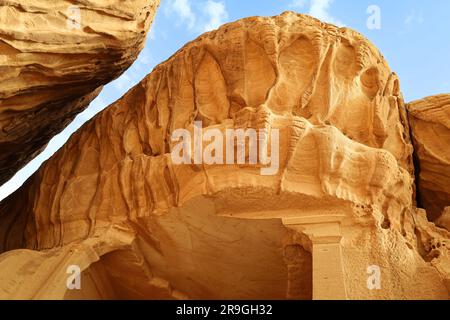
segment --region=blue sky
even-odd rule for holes
[[[322,20],[355,29],[362,33],[380,49],[389,63],[392,70],[398,73],[405,100],[409,101],[438,93],[450,93],[450,1],[446,0],[367,0],[181,0],[161,0],[161,5],[157,13],[145,47],[133,65],[119,78],[106,86],[98,98],[61,133],[51,140],[44,152],[22,169],[8,182],[0,187],[0,200],[18,188],[47,159],[63,145],[67,140],[81,125],[107,106],[115,101],[150,72],[159,63],[165,60],[187,42],[194,39],[205,31],[212,30],[227,22],[250,16],[266,16],[277,15],[286,10],[290,10],[313,15]],[[375,11],[367,11],[374,6],[380,10],[380,28],[368,28],[367,21]]]

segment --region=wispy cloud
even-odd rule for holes
[[[165,13],[168,15],[174,13],[178,16],[179,20],[180,18],[179,23],[186,23],[189,29],[190,29],[194,28],[196,21],[196,16],[193,10],[192,9],[191,1],[189,0],[172,0],[172,2],[165,8],[167,8]]]
[[[228,20],[228,13],[225,6],[223,2],[219,2],[208,0],[205,5],[204,10],[205,15],[209,17],[209,20],[205,23],[203,27],[203,31],[209,31],[217,28],[224,23],[227,18]]]
[[[116,89],[120,90],[124,90],[130,86],[130,82],[133,80],[132,75],[132,69],[128,69],[125,73],[122,74],[119,78],[112,82],[112,83]]]
[[[165,12],[167,16],[173,18],[178,21],[178,25],[184,25],[188,27],[186,28],[192,32],[198,33],[209,31],[217,28],[224,23],[225,23],[228,18],[228,13],[224,2],[215,0],[198,1],[186,0],[174,0],[166,7]]]
[[[309,12],[310,15],[315,17],[323,21],[335,24],[341,26],[343,25],[343,23],[332,16],[331,15],[329,11],[331,5],[333,1],[334,0],[312,0]]]
[[[150,40],[154,40],[156,39],[156,35],[154,23],[150,28],[149,32],[148,33],[148,37]]]
[[[421,12],[416,13],[416,11],[414,10],[407,15],[404,21],[404,24],[408,26],[413,24],[415,23],[419,24],[423,24],[424,20],[423,13]]]
[[[408,33],[413,30],[415,25],[421,25],[423,24],[425,20],[422,12],[417,12],[413,8],[413,10],[409,12],[409,14],[405,17],[403,21],[403,25],[398,32],[398,34],[402,36]]]
[[[312,16],[325,22],[331,23],[340,26],[344,26],[344,24],[339,20],[333,17],[330,13],[330,8],[334,0],[312,0],[308,1],[304,0],[294,0],[288,5],[292,8],[302,8],[306,6],[307,2],[309,2],[309,10],[307,13]]]
[[[294,8],[303,8],[306,4],[307,1],[305,0],[293,0],[289,5],[289,7]]]

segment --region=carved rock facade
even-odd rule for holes
[[[309,17],[288,12],[273,18],[248,18],[226,25],[191,42],[158,67],[122,98],[88,123],[16,193],[0,204],[0,240],[1,248],[0,269],[12,272],[0,275],[0,297],[59,298],[88,297],[92,298],[299,299],[447,299],[449,286],[449,232],[427,221],[423,211],[414,208],[414,173],[408,121],[397,78],[377,49],[358,33],[345,28],[338,28]],[[261,176],[259,165],[174,164],[170,154],[174,147],[171,134],[180,127],[194,132],[194,121],[202,121],[204,129],[265,129],[268,133],[279,130],[279,169],[276,175]],[[67,291],[65,268],[73,264],[80,266],[87,290]],[[376,282],[368,284],[368,272],[372,270],[381,273],[381,290]],[[26,280],[32,278],[51,278],[51,288]],[[13,273],[14,266],[18,264],[29,272]]]

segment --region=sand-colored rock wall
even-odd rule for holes
[[[97,252],[92,259],[79,258],[88,282],[98,282],[101,289],[78,292],[92,298],[126,298],[259,299],[447,299],[449,286],[448,232],[427,221],[423,211],[415,209],[414,173],[408,121],[398,79],[377,49],[355,31],[326,24],[307,16],[288,12],[272,18],[259,17],[243,19],[201,36],[181,49],[158,67],[123,97],[86,124],[17,192],[0,204],[0,249],[7,252],[0,256],[0,268],[9,269],[17,262],[16,254],[35,256],[64,254],[74,247],[83,252]],[[232,129],[266,130],[271,156],[279,150],[279,166],[273,175],[261,175],[262,164],[174,163],[172,153],[176,145],[171,135],[181,127],[194,135],[197,121],[201,121],[204,131],[213,129],[220,134]],[[380,288],[373,290],[369,288],[367,270],[374,265],[380,269],[382,282]],[[37,297],[53,296],[71,298],[74,292],[65,293],[62,278],[57,278],[54,288]],[[28,272],[10,277],[21,279],[32,277],[34,270],[31,266]],[[0,297],[14,297],[14,289],[0,290]],[[117,229],[130,236],[127,241],[112,231]],[[1,289],[10,278],[0,278]],[[246,160],[250,158],[250,149],[244,149]],[[125,243],[112,249],[111,243]],[[203,153],[209,146],[205,144],[200,149]],[[114,240],[105,238],[110,233]]]
[[[104,85],[117,77],[131,65],[144,45],[147,33],[160,0],[111,1],[99,0],[59,1],[37,0],[22,1],[10,0],[1,0],[0,6],[0,184],[4,183],[43,149],[51,138],[62,130],[79,112],[83,111],[98,94]]]

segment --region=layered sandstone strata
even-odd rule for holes
[[[450,98],[450,94],[443,94],[429,97],[409,103],[408,108],[409,120],[413,139],[417,165],[419,174],[417,178],[418,194],[421,206],[427,210],[428,217],[433,221],[441,216],[445,207],[450,205]]]
[[[111,1],[101,0],[58,1],[38,0],[19,1],[15,0],[0,0],[0,184],[4,183],[41,150],[53,136],[58,133],[80,112],[85,109],[100,91],[102,86],[114,79],[130,66],[144,45],[144,40],[160,0]]]
[[[1,247],[0,270],[10,271],[0,276],[0,297],[7,298],[197,298],[206,299],[252,298],[301,299],[411,299],[448,298],[450,233],[427,221],[423,212],[414,208],[414,181],[409,127],[398,79],[377,49],[359,34],[346,28],[338,28],[303,15],[288,12],[272,18],[248,18],[226,25],[191,42],[158,67],[122,98],[88,123],[17,192],[0,204],[0,241]],[[171,155],[176,143],[170,138],[175,130],[182,128],[195,133],[194,121],[201,121],[205,130],[252,129],[279,132],[279,144],[270,148],[270,155],[279,150],[279,170],[273,175],[261,175],[261,164],[176,164]],[[69,265],[80,265],[84,284],[81,290],[67,290],[65,272]],[[379,282],[368,283],[368,271],[378,270]],[[50,279],[51,284],[45,285],[30,279]],[[18,263],[22,272],[14,271]]]

